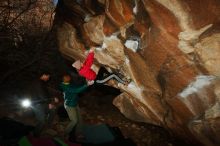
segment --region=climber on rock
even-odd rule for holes
[[[127,82],[123,80],[117,75],[113,73],[110,73],[106,71],[105,74],[108,74],[104,77],[99,77],[102,79],[97,79],[97,75],[95,71],[94,70],[93,71],[91,67],[94,61],[94,53],[95,47],[91,47],[90,51],[89,49],[89,54],[87,56],[84,62],[85,63],[81,63],[81,61],[79,60],[75,61],[72,65],[78,72],[80,76],[81,76],[85,77],[88,82],[103,83],[107,82],[108,81],[113,78],[117,80],[119,82],[123,84],[127,84]]]

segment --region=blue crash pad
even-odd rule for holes
[[[83,132],[86,140],[85,143],[90,143],[97,144],[101,143],[110,142],[115,140],[115,138],[111,131],[110,130],[107,125],[103,124],[98,124],[100,125],[85,125],[83,129]]]

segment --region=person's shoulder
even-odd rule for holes
[[[69,84],[64,84],[66,83],[61,82],[59,86],[59,88],[63,89],[70,86]]]
[[[70,85],[71,88],[77,88],[87,85],[84,83],[73,83],[73,81]]]
[[[72,82],[68,85],[72,88],[76,88],[78,85]]]

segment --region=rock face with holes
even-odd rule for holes
[[[180,0],[94,0],[60,0],[56,12],[55,23],[57,26],[57,36],[61,53],[69,59],[85,59],[88,48],[92,46],[96,46],[95,55],[96,60],[94,64],[97,70],[101,65],[111,72],[117,72],[124,76],[123,80],[132,80],[128,85],[119,84],[115,81],[110,81],[108,84],[117,88],[121,89],[122,93],[113,102],[126,117],[138,121],[146,122],[165,127],[173,132],[180,137],[190,142],[203,145],[212,146],[220,145],[220,78],[220,41],[220,0],[202,0],[198,1]]]

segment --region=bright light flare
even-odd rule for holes
[[[24,99],[23,101],[22,99],[21,105],[26,108],[30,107],[31,105],[31,101],[28,99]]]

